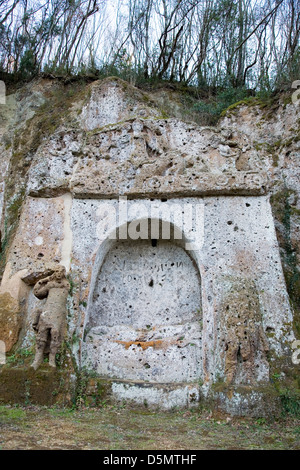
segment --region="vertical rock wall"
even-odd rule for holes
[[[240,119],[230,115],[222,121],[220,127],[210,128],[163,117],[150,96],[117,79],[106,79],[78,89],[66,98],[65,114],[59,105],[62,95],[59,84],[43,81],[27,86],[26,90],[17,94],[18,112],[11,107],[12,117],[2,126],[2,146],[7,141],[2,164],[4,168],[1,233],[7,233],[6,247],[2,244],[2,261],[4,269],[0,291],[0,321],[2,337],[10,350],[34,347],[34,334],[31,324],[36,310],[46,304],[33,295],[33,283],[60,264],[66,268],[70,287],[68,306],[66,341],[77,371],[84,370],[110,379],[112,393],[119,399],[131,399],[139,403],[163,404],[167,409],[179,404],[190,405],[205,397],[219,401],[222,408],[233,413],[250,413],[256,401],[263,403],[262,387],[269,387],[272,375],[279,370],[284,381],[292,367],[291,346],[294,339],[292,310],[286,287],[274,222],[284,190],[284,208],[290,212],[275,220],[285,268],[288,264],[297,286],[297,250],[291,251],[297,239],[297,166],[293,171],[289,163],[297,149],[297,141],[293,140],[289,151],[268,154],[270,148],[255,139],[247,114],[242,108]],[[165,237],[157,228],[157,221],[172,228],[172,234]],[[266,138],[267,128],[256,126],[259,139]],[[279,124],[273,123],[273,133],[280,133]],[[14,184],[18,191],[17,200],[12,190]]]

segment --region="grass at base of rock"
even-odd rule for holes
[[[47,449],[76,450],[200,450],[245,450],[249,449],[278,450],[293,450],[300,449],[300,420],[288,418],[268,422],[265,418],[234,418],[223,415],[217,415],[197,410],[153,411],[116,405],[114,406],[104,406],[100,409],[87,409],[73,410],[54,407],[50,408],[33,406],[26,407],[0,406],[0,449],[5,450],[29,449],[40,450]]]

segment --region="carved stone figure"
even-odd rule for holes
[[[260,308],[256,289],[252,286],[239,282],[234,287],[226,299],[226,303],[223,314],[223,325],[225,334],[224,338],[225,348],[225,369],[226,383],[231,384],[237,381],[237,374],[239,371],[239,383],[252,383],[256,381],[257,377],[257,364],[264,364],[268,368],[266,354],[269,349],[267,338],[263,329]]]
[[[43,360],[44,356],[49,346],[49,366],[56,367],[55,360],[56,354],[62,342],[65,324],[66,314],[66,308],[67,298],[70,286],[66,276],[65,267],[58,267],[53,274],[38,281],[35,285],[33,291],[35,296],[39,299],[46,299],[43,309],[37,309],[33,323],[33,329],[37,332],[36,341],[36,353],[32,368],[37,369]]]

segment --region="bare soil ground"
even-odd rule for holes
[[[47,450],[70,450],[75,449],[90,450],[174,450],[261,449],[295,450],[300,448],[300,419],[288,418],[268,422],[263,418],[233,418],[222,416],[213,416],[209,413],[194,411],[157,412],[141,409],[134,409],[127,407],[107,406],[100,409],[84,409],[76,410],[30,406],[24,407],[0,406],[0,448],[4,450]]]

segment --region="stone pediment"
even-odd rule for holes
[[[252,148],[244,135],[240,134],[232,140],[229,132],[216,128],[199,126],[193,123],[186,123],[177,119],[162,118],[161,111],[146,99],[146,95],[128,85],[125,90],[123,81],[111,79],[92,84],[88,100],[79,113],[79,126],[75,129],[60,129],[43,143],[38,150],[30,171],[28,192],[32,196],[56,196],[69,190],[75,197],[85,197],[104,198],[125,195],[129,197],[181,196],[228,195],[256,195],[265,194],[267,187],[266,173],[261,170],[261,163],[257,152]]]

